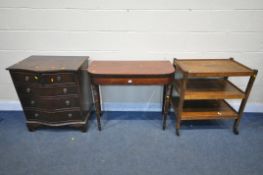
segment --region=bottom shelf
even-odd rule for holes
[[[221,119],[234,119],[238,118],[238,113],[224,100],[186,100],[185,102],[184,100],[184,105],[183,110],[181,116],[181,120],[200,120]],[[178,111],[177,104],[178,106],[179,98],[177,97],[173,98],[172,99],[172,104],[174,107],[176,111]]]

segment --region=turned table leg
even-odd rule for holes
[[[169,85],[165,85],[164,91],[165,90],[163,94],[164,95],[163,100],[164,101],[163,106],[163,130],[167,129],[166,128],[166,122],[169,109],[171,96],[172,86],[171,84],[167,84]]]
[[[163,88],[163,93],[162,106],[162,114],[164,114],[164,109],[165,103],[166,93],[167,85],[164,85]]]
[[[184,97],[188,79],[188,75],[186,74],[184,74],[182,79],[181,82],[180,88],[181,90],[180,89],[179,100],[178,109],[176,119],[176,135],[179,136],[180,136],[180,132],[181,122],[183,109],[184,103]]]
[[[91,84],[92,88],[92,92],[95,106],[96,115],[98,130],[102,131],[101,130],[101,124],[100,120],[101,114],[101,105],[100,98],[99,85],[95,84]]]

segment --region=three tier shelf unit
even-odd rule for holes
[[[225,119],[234,119],[233,132],[236,134],[240,134],[238,129],[241,117],[243,113],[246,104],[255,79],[258,71],[250,68],[236,61],[232,58],[228,59],[174,59],[174,64],[176,71],[177,77],[174,84],[176,90],[179,96],[172,98],[171,102],[176,114],[176,135],[179,136],[179,131],[182,120],[202,120]],[[227,78],[232,77],[244,77],[246,76],[250,78],[246,86],[245,90],[242,90],[234,84]],[[238,110],[235,110],[225,99],[240,99],[241,102]]]

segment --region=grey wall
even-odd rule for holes
[[[259,70],[259,74],[249,102],[263,104],[262,85],[263,59],[263,0],[183,0],[62,0],[58,1],[50,0],[0,0],[0,59],[1,63],[0,76],[0,97],[1,101],[18,100],[8,72],[4,68],[22,59],[34,54],[53,55],[87,55],[94,59],[113,59],[118,60],[159,59],[170,60],[174,57],[181,58],[223,58],[234,57],[241,62]],[[117,87],[102,87],[103,100],[107,102],[124,103],[151,102],[155,103],[160,101],[162,91],[160,87],[127,87],[123,88]],[[238,79],[237,84],[244,87],[246,81]]]

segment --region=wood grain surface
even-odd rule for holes
[[[171,61],[93,61],[88,69],[88,72],[92,74],[101,75],[164,75],[173,74],[175,70],[170,62]]]
[[[175,61],[176,66],[178,66],[183,72],[187,72],[190,76],[199,76],[197,77],[204,76],[248,76],[253,74],[253,70],[239,63],[232,59],[202,59],[186,60],[188,59],[180,60],[180,59]]]

